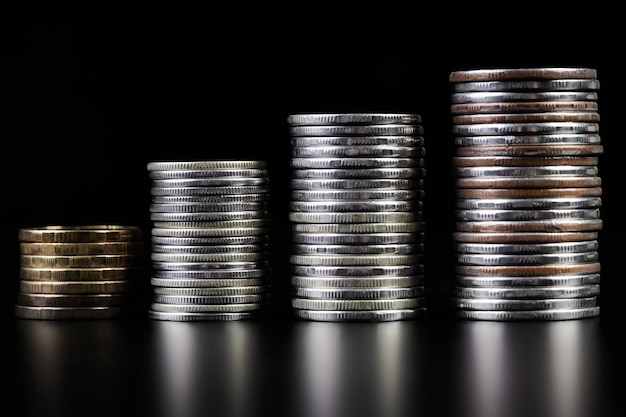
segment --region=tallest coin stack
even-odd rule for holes
[[[492,320],[563,320],[597,316],[600,273],[597,236],[602,227],[600,215],[601,185],[597,163],[603,148],[600,142],[597,97],[599,86],[596,71],[590,68],[514,68],[510,69],[483,69],[452,72],[449,78],[452,86],[451,107],[456,154],[453,159],[457,196],[457,218],[455,238],[457,269],[454,304],[462,318]]]
[[[387,321],[413,318],[425,310],[423,254],[424,224],[423,214],[424,142],[421,117],[415,114],[393,113],[346,113],[342,114],[296,114],[288,117],[292,147],[292,195],[289,218],[292,223],[293,236],[292,271],[292,306],[297,318],[322,321]]]

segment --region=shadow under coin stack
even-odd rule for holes
[[[270,268],[268,256],[269,234],[269,179],[266,164],[262,161],[215,160],[211,161],[149,162],[147,167],[151,183],[150,217],[153,222],[151,248],[153,301],[148,313],[151,319],[175,321],[224,321],[254,318],[263,313],[270,296],[269,287]]]
[[[483,320],[565,320],[599,316],[597,299],[600,289],[600,268],[597,236],[602,227],[600,212],[602,189],[597,164],[604,147],[600,144],[597,98],[599,87],[596,70],[588,68],[514,68],[510,69],[483,69],[452,72],[449,78],[452,85],[451,106],[456,153],[453,164],[456,176],[457,218],[454,240],[456,248],[457,270],[454,303],[460,317]]]
[[[108,319],[120,317],[128,311],[130,298],[143,265],[144,247],[142,231],[138,227],[110,225],[90,225],[86,226],[49,226],[19,229],[18,234],[20,249],[20,283],[15,312],[17,318],[57,320],[82,319]]]
[[[292,148],[292,194],[289,217],[292,224],[291,285],[293,310],[297,318],[321,321],[389,321],[415,318],[426,310],[425,301],[423,254],[425,224],[423,218],[424,139],[420,116],[415,114],[379,113],[348,113],[344,114],[295,114],[288,117]]]

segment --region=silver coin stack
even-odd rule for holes
[[[270,219],[268,208],[269,200],[269,178],[265,161],[253,160],[211,160],[207,161],[157,161],[148,163],[147,167],[151,183],[150,219],[153,225],[151,233],[151,250],[153,299],[147,315],[152,319],[174,321],[224,321],[256,318],[264,312],[270,297],[269,279],[271,272],[268,252]]]
[[[20,283],[15,310],[16,317],[28,319],[62,320],[83,319],[108,319],[120,317],[129,310],[131,295],[143,266],[143,233],[139,228],[132,226],[104,225],[88,225],[84,226],[48,226],[19,229],[18,234],[20,249]]]
[[[598,92],[600,85],[594,68],[559,68],[523,68],[481,69],[452,72],[449,77],[452,86],[451,109],[456,153],[453,160],[457,194],[455,244],[457,265],[453,301],[460,317],[481,320],[565,320],[599,316],[597,299],[600,289],[600,268],[597,236],[602,227],[600,212],[602,191],[597,158],[603,151],[599,134]]]
[[[319,321],[391,321],[415,318],[426,310],[425,297],[423,252],[425,225],[423,217],[424,145],[423,129],[420,115],[399,113],[359,113],[317,114],[292,114],[287,118],[292,146],[292,170],[289,218],[292,225],[291,282],[291,304],[296,318]]]

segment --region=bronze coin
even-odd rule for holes
[[[575,275],[598,273],[601,269],[601,264],[598,262],[590,263],[562,264],[542,265],[520,266],[493,266],[471,265],[458,265],[454,267],[457,274],[475,276],[491,276],[508,277],[531,276]]]
[[[594,231],[582,231],[578,232],[517,232],[513,233],[509,232],[454,232],[452,236],[453,240],[457,242],[478,243],[532,243],[532,244],[569,242],[592,241],[598,239],[598,232]]]
[[[518,113],[484,114],[476,114],[456,115],[452,117],[452,122],[456,124],[471,124],[494,123],[518,123],[541,122],[596,122],[600,120],[600,116],[598,112],[586,112],[581,111],[571,112],[564,112],[540,112]]]
[[[564,177],[555,176],[550,177],[489,177],[475,178],[469,177],[456,179],[456,186],[460,188],[553,188],[600,187],[602,182],[600,177],[596,176],[588,177],[562,176]]]
[[[545,67],[547,68],[538,67],[536,68],[505,68],[483,69],[475,69],[454,71],[449,74],[449,82],[467,82],[482,81],[505,80],[532,80],[555,79],[593,79],[597,78],[597,71],[592,68],[585,68]]]
[[[576,166],[589,166],[598,165],[599,158],[595,156],[485,156],[478,154],[475,156],[457,156],[453,157],[452,162],[453,166],[458,167],[485,166],[553,166],[557,165]]]
[[[597,231],[602,230],[603,223],[602,219],[560,219],[556,220],[532,220],[510,221],[461,221],[456,223],[456,231],[463,232],[545,232],[552,232],[557,233],[564,232],[587,231]]]
[[[572,145],[561,144],[559,145],[522,145],[514,146],[498,145],[458,147],[455,153],[459,156],[590,156],[603,154],[603,145],[580,145],[576,144]]]
[[[486,198],[543,198],[574,197],[581,197],[602,196],[602,187],[563,187],[561,188],[499,188],[456,188],[456,196],[459,198],[471,198],[475,199]]]
[[[599,107],[597,101],[530,101],[526,102],[497,102],[475,103],[467,103],[451,104],[451,114],[468,114],[491,113],[517,113],[540,112],[557,112],[561,111],[568,112],[575,112],[579,111],[584,112],[593,111],[597,111]]]

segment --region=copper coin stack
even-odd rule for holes
[[[400,113],[312,113],[290,115],[288,119],[292,148],[292,194],[289,217],[292,224],[293,250],[290,259],[292,271],[291,282],[292,294],[291,303],[296,318],[320,321],[388,321],[414,318],[425,311],[425,298],[423,252],[425,226],[423,217],[424,145],[423,129],[420,115]]]
[[[148,163],[147,167],[152,186],[151,191],[150,218],[153,222],[151,233],[151,250],[153,299],[148,314],[151,319],[173,321],[225,321],[255,318],[263,314],[270,297],[269,229],[270,219],[268,208],[269,198],[269,179],[266,162],[253,160],[209,160],[205,161],[157,161]]]
[[[139,228],[132,226],[108,225],[88,225],[84,226],[49,226],[19,229],[18,236],[20,247],[20,284],[15,311],[16,317],[30,319],[64,320],[73,319],[109,319],[119,317],[128,310],[131,292],[136,286],[143,264],[143,233]]]
[[[451,105],[455,151],[453,162],[456,185],[456,229],[454,234],[456,273],[453,301],[459,317],[480,320],[564,320],[599,316],[597,299],[600,289],[600,268],[597,236],[602,227],[600,212],[602,188],[597,163],[603,151],[599,134],[598,92],[600,85],[594,68],[520,68],[480,69],[452,72],[449,77],[452,86]]]

